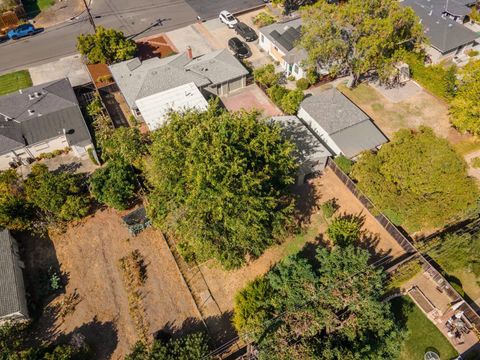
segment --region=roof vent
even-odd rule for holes
[[[39,97],[43,94],[40,92],[35,92],[34,94],[37,99]]]
[[[140,59],[139,58],[135,58],[127,63],[127,67],[130,71],[134,71],[136,69],[141,66],[142,63]]]
[[[22,94],[23,94],[23,93],[22,89],[19,89],[19,93]]]
[[[29,109],[28,112],[29,115],[33,115],[35,112],[35,110],[31,109]]]
[[[35,94],[30,94],[28,95],[30,100],[33,100],[35,98]]]
[[[433,10],[430,10],[428,14],[430,16],[432,16],[433,12]]]
[[[451,23],[449,23],[448,26],[451,27],[454,25]]]
[[[12,121],[14,119],[10,117],[5,115],[4,118],[4,120],[8,122],[8,121]]]

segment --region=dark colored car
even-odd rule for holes
[[[250,51],[247,45],[239,39],[236,37],[232,37],[234,38],[229,39],[228,44],[230,50],[234,52],[235,56],[239,58],[245,58],[249,56],[250,55]]]
[[[257,39],[258,37],[255,31],[247,25],[244,23],[240,22],[235,25],[235,32],[242,37],[247,41],[253,41]]]
[[[7,35],[9,39],[15,40],[24,37],[33,35],[37,32],[34,26],[30,24],[23,24],[7,32]]]

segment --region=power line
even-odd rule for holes
[[[83,0],[83,1],[86,11],[87,12],[90,24],[91,24],[94,31],[96,34],[96,26],[94,20],[90,11],[90,9],[86,1],[87,0]]]

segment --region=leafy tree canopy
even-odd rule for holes
[[[238,267],[244,263],[246,254],[257,257],[283,233],[290,221],[293,210],[293,199],[288,187],[294,183],[296,162],[292,155],[293,145],[284,139],[279,126],[259,119],[256,112],[228,112],[220,109],[214,102],[206,112],[188,111],[184,113],[171,113],[167,124],[152,134],[153,142],[149,149],[151,156],[147,164],[147,175],[151,188],[149,199],[149,214],[155,225],[165,231],[173,232],[180,241],[183,254],[193,253],[198,259],[216,258],[227,268]]]
[[[125,162],[121,160],[111,160],[102,168],[95,170],[90,179],[90,190],[94,198],[103,203],[116,209],[121,210],[128,208],[129,203],[135,194],[135,174],[129,165]]]
[[[43,211],[46,215],[55,217],[64,220],[73,220],[82,218],[89,212],[89,200],[82,194],[82,190],[79,184],[79,180],[77,176],[67,172],[57,172],[49,171],[46,165],[42,164],[34,164],[32,168],[31,172],[25,182],[25,191],[27,200]]]
[[[128,127],[121,127],[117,129],[102,142],[102,156],[104,160],[115,159],[120,159],[137,167],[141,167],[143,157],[146,152],[146,145],[138,128]]]
[[[476,135],[480,135],[480,61],[479,60],[468,63],[463,69],[459,70],[460,79],[456,96],[451,103],[450,111],[452,124],[458,129],[463,132],[469,132]]]
[[[397,0],[349,0],[339,4],[325,0],[320,0],[316,4],[302,8],[301,13],[303,23],[301,45],[308,52],[308,61],[311,65],[329,69],[333,73],[350,73],[355,79],[369,71],[374,70],[385,78],[393,71],[393,63],[396,58],[396,53],[402,49],[417,50],[424,40],[423,29],[417,16],[411,8],[402,6]]]
[[[126,356],[125,360],[185,360],[212,359],[208,356],[209,352],[206,336],[202,333],[194,333],[178,339],[171,339],[166,343],[156,339],[150,347],[140,342],[135,345],[131,353]]]
[[[318,265],[314,268],[304,259],[297,255],[289,258],[274,267],[267,275],[252,282],[235,297],[234,324],[240,333],[249,336],[258,345],[261,359],[394,359],[398,356],[402,333],[397,327],[388,303],[382,302],[384,274],[382,270],[377,270],[368,264],[370,254],[365,250],[348,246],[344,248],[319,249],[316,256]]]
[[[334,219],[329,225],[327,231],[328,236],[332,242],[336,245],[343,246],[352,245],[360,240],[361,230],[361,224],[359,219],[353,216],[341,216]]]
[[[87,57],[89,63],[94,64],[98,63],[109,64],[126,60],[133,58],[137,50],[137,47],[134,41],[125,37],[123,32],[112,29],[108,29],[98,26],[95,34],[81,34],[77,39],[77,48],[79,52]]]
[[[394,222],[412,231],[427,228],[442,226],[448,221],[465,213],[475,207],[478,197],[478,189],[473,179],[468,177],[464,160],[457,154],[445,139],[438,138],[430,128],[422,127],[417,131],[401,130],[394,134],[392,141],[381,148],[377,154],[365,153],[354,166],[352,172],[352,177],[358,181],[359,188]]]
[[[20,230],[28,228],[33,215],[33,210],[31,205],[27,201],[25,195],[21,178],[15,170],[12,169],[0,172],[0,228],[7,228],[13,230]]]

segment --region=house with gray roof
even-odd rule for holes
[[[332,88],[306,98],[302,102],[297,115],[316,135],[323,143],[330,152],[335,155],[342,154],[349,158],[354,158],[362,152],[368,150],[372,150],[377,148],[388,141],[384,134],[377,128],[368,116],[336,88]]]
[[[246,86],[246,77],[249,73],[242,64],[226,49],[222,49],[193,58],[190,51],[164,58],[153,58],[143,61],[138,58],[118,63],[110,66],[110,70],[115,81],[135,117],[143,117],[151,131],[162,124],[168,111],[195,108],[201,110],[207,105],[205,97],[227,95],[231,92]]]
[[[460,56],[477,45],[479,35],[475,32],[466,27],[463,23],[468,20],[468,15],[470,12],[473,1],[469,0],[403,0],[401,4],[412,8],[420,19],[423,26],[425,35],[429,40],[430,44],[425,48],[433,64],[456,56]]]
[[[7,321],[20,321],[29,319],[22,269],[24,267],[19,255],[19,251],[17,243],[8,230],[5,229],[0,231],[0,271],[2,275],[0,278],[0,325]]]
[[[307,59],[307,54],[305,50],[297,45],[301,37],[301,30],[302,22],[301,18],[297,18],[290,20],[276,23],[263,27],[259,29],[259,46],[275,60],[279,61],[287,76],[293,75],[297,79],[305,77],[305,72],[302,67],[303,62]]]
[[[297,184],[302,184],[306,176],[317,174],[325,168],[328,157],[332,155],[330,152],[306,125],[298,117],[293,115],[294,116],[280,116],[272,117],[271,120],[281,126],[283,136],[295,145],[296,149],[293,155],[296,159],[299,167],[297,173]]]
[[[63,149],[70,147],[76,155],[80,157],[86,155],[88,148],[93,148],[91,137],[79,106],[78,101],[68,79],[67,78],[20,90],[0,97],[0,169],[6,169],[10,167],[29,162],[41,154]]]

